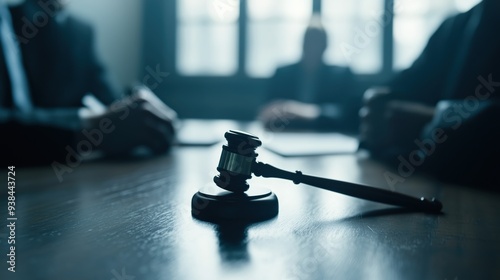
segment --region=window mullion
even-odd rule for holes
[[[320,14],[321,12],[321,1],[323,0],[313,0],[313,8],[312,10],[313,14]]]
[[[247,40],[248,20],[249,18],[248,13],[247,0],[240,0],[239,10],[238,31],[238,68],[237,75],[242,76],[246,76],[246,64]]]
[[[383,32],[383,41],[382,52],[383,64],[382,73],[387,75],[391,74],[393,70],[394,50],[394,40],[393,36],[394,24],[394,15],[395,17],[394,8],[394,0],[385,0],[384,7],[385,7],[384,12],[384,17],[385,21]]]

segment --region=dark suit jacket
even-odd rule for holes
[[[500,87],[491,85],[487,86],[484,81],[491,79],[495,82],[500,82],[500,37],[496,34],[500,25],[498,20],[482,19],[474,35],[469,38],[472,42],[468,54],[460,64],[456,64],[466,33],[467,27],[475,12],[483,8],[481,3],[469,11],[450,18],[443,22],[430,39],[423,52],[410,68],[399,74],[391,84],[397,98],[425,103],[433,106],[444,100],[454,99],[465,113],[437,111],[434,121],[426,127],[420,136],[420,140],[432,139],[432,129],[442,129],[448,139],[443,143],[435,143],[435,150],[425,157],[424,165],[415,167],[419,170],[426,170],[446,180],[477,185],[498,185],[500,178],[496,175],[500,169],[499,159],[500,155],[500,108],[499,103]],[[390,153],[386,156],[400,165],[401,161],[396,159],[399,154],[408,160],[411,151],[419,149],[412,138],[408,143],[403,143],[397,153]],[[455,67],[459,67],[459,74],[453,85],[447,77]],[[490,96],[481,103],[487,102],[487,106],[474,106],[485,94]],[[450,86],[454,89],[449,97],[445,94]],[[466,108],[476,108],[471,110]]]
[[[481,84],[477,77],[482,76],[486,78],[491,74],[494,80],[500,80],[500,38],[497,34],[499,20],[493,22],[485,20],[481,21],[477,30],[471,38],[472,42],[466,58],[461,65],[458,83],[454,85],[455,89],[452,96],[443,96],[449,86],[448,76],[454,66],[462,46],[465,34],[474,12],[482,8],[482,3],[478,5],[469,11],[452,17],[445,20],[431,37],[424,50],[411,67],[403,71],[394,79],[390,85],[397,93],[399,98],[417,101],[432,105],[443,99],[462,99],[475,94],[476,87]],[[500,90],[493,93],[493,97],[500,97]]]
[[[93,31],[90,26],[70,16],[66,20],[59,22],[45,12],[33,1],[28,1],[24,4],[11,8],[11,12],[14,29],[20,43],[23,61],[31,92],[31,98],[35,107],[42,108],[80,108],[82,97],[87,93],[92,93],[105,104],[110,104],[119,96],[108,82],[103,68],[96,57],[94,49]],[[49,163],[55,160],[64,160],[67,153],[66,146],[73,144],[75,132],[56,128],[37,125],[25,125],[14,122],[0,124],[0,129],[4,140],[0,153],[0,162],[9,165],[27,165]],[[28,21],[33,24],[34,14],[38,12],[46,15],[49,19],[45,25],[39,26],[33,25],[29,26]]]
[[[43,10],[33,1],[27,1],[26,3],[12,8],[11,12],[15,33],[19,38],[25,70],[29,80],[33,103],[37,107],[49,108],[54,107],[81,107],[81,98],[88,93],[92,93],[104,103],[109,105],[118,98],[117,90],[113,88],[107,77],[103,67],[97,58],[95,51],[93,30],[90,25],[69,15],[64,21],[59,22],[45,13],[49,19],[47,25],[38,27],[33,25],[35,31],[28,33],[26,19],[33,23],[34,14]]]
[[[321,120],[321,125],[332,125],[337,126],[331,128],[337,128],[342,125],[342,128],[351,127],[357,127],[357,115],[360,104],[360,91],[356,86],[355,78],[349,68],[336,66],[322,65],[317,78],[315,103],[319,105],[330,104],[336,104],[340,106],[345,113],[340,120],[332,120],[329,122],[326,120]],[[269,101],[280,99],[289,99],[301,101],[299,97],[300,93],[301,79],[303,75],[300,63],[294,64],[278,68],[271,79],[267,99]]]

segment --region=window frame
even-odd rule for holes
[[[201,75],[183,75],[178,73],[176,65],[177,43],[177,0],[168,1],[154,0],[148,0],[144,2],[144,36],[143,40],[144,48],[148,50],[143,52],[143,66],[155,65],[155,56],[157,65],[158,56],[162,58],[161,63],[176,80],[185,80],[190,81],[210,79],[214,81],[222,81],[231,79],[244,80],[259,80],[268,78],[258,78],[249,76],[246,72],[246,61],[248,25],[248,13],[247,0],[240,0],[239,11],[240,16],[237,22],[238,41],[237,44],[237,70],[234,74],[221,76]],[[393,39],[393,21],[394,14],[393,12],[394,0],[384,0],[384,17],[386,20],[382,33],[382,66],[380,71],[368,74],[358,74],[361,78],[376,79],[390,76],[393,72],[393,54],[394,50]],[[312,0],[313,13],[321,13],[321,0]],[[165,34],[165,36],[158,36],[158,34]]]

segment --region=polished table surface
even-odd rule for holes
[[[175,147],[169,155],[148,159],[121,161],[110,160],[85,162],[58,181],[51,167],[21,168],[16,169],[17,222],[16,227],[16,273],[7,272],[7,232],[5,225],[1,229],[2,267],[0,279],[272,279],[500,279],[500,194],[467,187],[444,184],[420,175],[411,176],[403,183],[390,188],[383,174],[391,169],[362,155],[348,155],[284,158],[263,149],[259,150],[259,160],[290,170],[301,170],[305,173],[375,186],[416,196],[437,197],[445,204],[441,215],[408,212],[395,208],[277,179],[251,178],[250,185],[267,187],[277,194],[279,201],[279,214],[274,220],[248,225],[235,223],[218,225],[196,220],[191,215],[191,197],[199,188],[212,183],[223,142],[209,147]],[[1,217],[7,217],[6,190],[2,190]],[[0,178],[6,183],[7,168]]]

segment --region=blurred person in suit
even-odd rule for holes
[[[500,167],[497,160],[500,156],[500,108],[498,100],[500,92],[500,38],[496,35],[500,24],[500,2],[493,0],[485,0],[470,10],[445,20],[429,40],[424,50],[411,67],[399,73],[387,87],[369,89],[364,95],[364,106],[361,110],[361,146],[369,150],[372,156],[394,164],[398,169],[398,174],[392,177],[399,182],[419,170],[426,171],[444,180],[476,185],[491,186],[497,185],[500,181],[496,174]]]
[[[152,154],[165,153],[170,147],[174,133],[173,123],[177,114],[161,101],[146,86],[134,87],[130,95],[122,97],[109,81],[105,71],[94,50],[93,30],[88,24],[68,14],[64,9],[63,3],[57,0],[27,1],[17,6],[8,8],[4,0],[0,0],[0,128],[3,138],[0,158],[2,163],[12,165],[27,165],[46,164],[79,160],[90,151],[100,151],[113,156],[130,154],[136,147],[143,146],[148,148]],[[101,103],[107,106],[98,112],[85,107],[82,100],[87,94],[92,94]]]
[[[358,130],[357,112],[361,104],[361,96],[357,88],[354,76],[349,68],[331,65],[326,65],[323,61],[323,55],[328,46],[327,34],[321,24],[319,17],[313,17],[305,32],[303,41],[302,56],[300,62],[278,68],[270,81],[266,103],[260,112],[258,117],[268,129],[304,129],[321,130],[325,129],[332,130]]]

